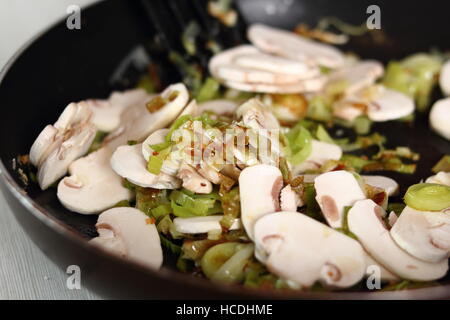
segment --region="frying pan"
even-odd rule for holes
[[[13,167],[12,160],[19,154],[26,154],[35,138],[45,125],[54,121],[69,102],[94,97],[106,97],[114,89],[124,89],[134,85],[138,75],[146,69],[140,53],[147,52],[152,60],[165,55],[152,48],[157,35],[135,1],[109,0],[94,5],[82,11],[82,30],[67,30],[64,20],[56,24],[17,53],[1,73],[0,96],[1,115],[0,120],[0,187],[19,222],[33,240],[48,257],[62,268],[75,264],[81,267],[83,285],[108,298],[193,298],[214,299],[258,298],[279,299],[287,298],[318,299],[403,299],[424,298],[433,299],[450,297],[450,277],[441,280],[441,286],[396,292],[372,292],[355,290],[344,292],[329,292],[325,293],[258,291],[232,286],[221,285],[175,271],[173,259],[168,255],[162,269],[156,272],[143,268],[139,265],[123,261],[102,251],[88,246],[86,240],[96,235],[94,224],[97,217],[79,215],[64,209],[57,199],[55,190],[40,191],[35,185],[25,189]],[[394,1],[376,1],[381,9],[381,24],[387,39],[383,45],[362,37],[351,42],[346,49],[352,49],[364,58],[373,58],[385,61],[432,48],[443,50],[450,49],[450,40],[447,32],[450,28],[450,21],[437,1],[412,2]],[[292,28],[300,21],[313,25],[323,16],[333,16],[353,24],[359,24],[367,19],[366,9],[370,2],[363,0],[342,1],[322,0],[307,1],[279,0],[241,0],[236,3],[246,24],[260,22],[279,27]],[[376,125],[374,129],[388,136],[390,145],[407,145],[422,155],[416,175],[387,174],[401,183],[403,188],[429,176],[431,167],[445,153],[450,154],[450,143],[429,131],[426,116],[419,116],[413,126],[396,122]],[[177,72],[167,72],[166,83],[179,80]]]

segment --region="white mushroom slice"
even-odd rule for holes
[[[280,210],[279,198],[281,189],[283,186],[283,181],[281,171],[276,167],[263,164],[245,168],[241,173],[239,177],[240,200],[241,208],[241,218],[245,229],[250,239],[254,239],[254,225],[258,219],[267,214],[275,212]]]
[[[437,174],[428,178],[427,177],[426,183],[431,183],[445,185],[450,186],[450,172],[438,172]]]
[[[294,174],[297,174],[309,170],[316,170],[320,168],[326,161],[331,160],[339,160],[342,156],[342,149],[338,145],[330,143],[320,141],[312,139],[312,149],[311,153],[306,160],[298,165],[294,166],[292,170]]]
[[[367,113],[369,118],[373,121],[380,122],[398,119],[409,115],[414,112],[414,100],[401,92],[383,87],[382,86],[379,93],[368,105]]]
[[[153,151],[150,146],[153,145],[159,144],[165,141],[165,137],[166,137],[169,131],[169,129],[159,129],[152,133],[142,144],[142,153],[144,158],[147,163],[149,159],[153,152]]]
[[[431,127],[439,134],[446,139],[450,141],[450,98],[446,98],[438,101],[433,105],[431,109],[429,118]]]
[[[325,87],[325,91],[337,85],[345,85],[345,94],[351,94],[363,88],[374,84],[377,79],[383,75],[384,71],[383,65],[376,61],[363,61],[354,65],[343,68],[331,73],[328,79],[327,83]]]
[[[152,98],[149,94],[148,98],[128,108],[122,113],[120,126],[106,137],[104,143],[114,150],[119,146],[124,145],[130,140],[141,142],[156,130],[164,128],[174,121],[180,114],[188,102],[189,98],[189,94],[187,89],[184,84],[178,83],[168,87],[161,93],[161,97],[166,100],[173,99],[160,109],[151,113],[147,110],[146,105]]]
[[[382,189],[390,196],[391,196],[397,193],[399,187],[398,183],[394,180],[390,178],[383,176],[373,176],[363,175],[362,178],[366,184]]]
[[[354,103],[354,102],[343,99],[338,101],[333,104],[333,115],[338,118],[345,120],[349,122],[353,122],[357,117],[364,115],[364,104],[362,108],[358,106],[358,102]]]
[[[401,279],[399,277],[388,270],[383,266],[376,261],[366,252],[365,251],[366,265],[366,275],[369,276],[373,275],[374,270],[371,268],[376,267],[379,272],[380,280],[383,281],[397,281]]]
[[[388,222],[390,227],[392,228],[397,221],[398,219],[398,215],[393,211],[391,211],[388,217]]]
[[[163,253],[158,232],[156,227],[144,213],[134,208],[124,207],[120,208],[113,208],[102,213],[99,217],[96,226],[100,236],[93,239],[89,242],[94,245],[99,246],[128,260],[142,264],[153,269],[159,269],[163,261]]]
[[[367,199],[356,202],[353,207],[349,210],[348,217],[348,225],[352,233],[354,233],[360,242],[371,256],[378,261],[389,270],[404,279],[418,281],[430,281],[439,279],[445,275],[448,269],[448,261],[446,260],[436,263],[425,262],[414,257],[407,253],[397,245],[391,236],[382,219],[385,214],[383,209],[371,200]],[[399,223],[397,222],[394,227]]]
[[[59,131],[59,130],[52,125],[47,125],[39,135],[32,146],[29,154],[31,163],[35,166],[39,167],[52,151],[57,147],[60,142],[56,137]]]
[[[216,99],[218,100],[213,100],[209,101],[199,104],[197,114],[199,115],[206,111],[214,112],[215,113],[219,115],[233,115],[238,105],[236,102],[230,100]]]
[[[183,181],[182,184],[183,187],[195,193],[202,194],[208,194],[212,192],[212,186],[211,182],[206,179],[199,174],[197,172],[193,167],[185,163],[183,163],[180,168],[178,172],[177,177]]]
[[[112,207],[121,201],[132,199],[132,193],[122,185],[122,178],[113,171],[110,165],[110,160],[112,153],[109,148],[104,147],[83,158],[78,159],[70,165],[69,170],[70,175],[61,180],[58,186],[57,196],[61,203],[68,209],[75,212],[83,214],[97,214]]]
[[[176,231],[185,234],[194,234],[207,233],[211,231],[220,230],[222,229],[220,222],[224,216],[220,215],[218,216],[192,217],[193,218],[176,218],[173,220],[174,226]],[[230,229],[228,230],[236,230],[241,228],[241,224],[240,219],[235,219]]]
[[[166,189],[176,189],[180,187],[180,181],[174,177],[169,176],[162,173],[158,175],[154,175],[147,170],[147,164],[142,154],[142,144],[137,144],[131,146],[127,145],[118,147],[111,157],[111,167],[117,174],[134,184],[145,188]]]
[[[311,287],[317,280],[327,286],[342,288],[350,287],[358,282],[363,278],[366,268],[366,262],[364,250],[357,241],[303,214],[295,212],[279,212],[265,215],[255,223],[255,240],[257,257],[270,271],[283,279],[294,282],[301,288]]]
[[[352,206],[359,200],[366,199],[366,195],[361,181],[352,173],[345,171],[332,171],[319,175],[314,181],[314,185],[316,192],[316,199],[329,225],[334,228],[338,228],[342,227],[343,214],[345,206]]]
[[[331,46],[310,40],[291,32],[259,24],[253,24],[248,30],[248,38],[258,48],[265,52],[292,59],[305,62],[311,65],[320,65],[331,68],[339,68],[345,63],[344,55],[337,49]]]
[[[92,121],[100,131],[109,132],[115,130],[120,125],[121,115],[127,108],[143,101],[148,98],[148,96],[144,89],[136,89],[134,90],[130,90],[123,92],[113,92],[107,100],[92,99],[80,102],[80,104],[84,104],[88,106],[93,113]]]
[[[448,258],[450,255],[450,213],[440,212],[422,212],[406,206],[397,220],[390,232],[397,245],[416,258],[429,262],[438,262]]]
[[[254,98],[244,103],[236,110],[236,114],[238,117],[242,117],[242,120],[245,125],[251,128],[256,130],[263,129],[272,130],[281,128],[278,121],[269,108],[258,99]]]
[[[194,116],[198,114],[198,105],[196,100],[194,99],[190,101],[179,116],[180,117],[187,115],[189,115]]]
[[[450,61],[448,61],[443,64],[440,74],[440,78],[439,80],[441,89],[445,96],[449,96],[450,94]]]
[[[67,173],[68,168],[72,162],[86,154],[95,137],[96,131],[96,127],[89,123],[85,123],[85,124],[69,131],[68,135],[63,138],[63,142],[52,152],[48,156],[38,169],[37,178],[40,186],[43,191]]]
[[[280,207],[282,211],[285,211],[296,212],[298,207],[302,205],[302,202],[298,194],[294,191],[292,189],[290,185],[288,185],[282,189],[280,195]]]
[[[259,52],[259,53],[237,55],[234,60],[235,64],[241,67],[266,71],[271,72],[276,74],[291,75],[295,76],[299,80],[315,77],[320,74],[320,69],[315,66],[311,66],[301,61],[288,59]]]
[[[321,76],[316,76],[318,77],[303,80],[293,83],[281,85],[268,84],[260,83],[247,83],[227,80],[223,82],[227,87],[242,91],[249,92],[256,92],[278,94],[288,94],[299,93],[316,92],[321,90],[325,84],[326,78]]]

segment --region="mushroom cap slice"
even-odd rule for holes
[[[92,239],[91,243],[119,255],[123,258],[136,262],[153,269],[159,269],[163,261],[163,255],[158,232],[156,227],[145,214],[135,208],[125,207],[109,209],[101,214],[100,213],[96,226],[99,233],[99,237]]]
[[[233,115],[235,111],[239,104],[235,102],[230,100],[220,99],[216,99],[218,100],[212,100],[199,104],[197,114],[199,115],[206,111],[214,112],[215,113],[219,115]]]
[[[380,91],[368,105],[367,114],[371,121],[380,122],[398,119],[409,115],[414,112],[414,100],[406,95],[398,91],[390,89],[380,86]]]
[[[280,207],[282,211],[285,211],[296,212],[298,207],[302,204],[302,202],[298,194],[294,191],[293,191],[291,186],[289,185],[288,185],[282,189],[280,193]]]
[[[450,97],[445,99],[439,100],[432,106],[429,117],[431,127],[440,135],[446,139],[450,141]]]
[[[142,153],[145,160],[146,161],[148,161],[153,152],[153,149],[149,146],[161,143],[165,141],[165,138],[169,132],[169,129],[160,129],[158,130],[157,130],[151,134],[149,136],[142,144]]]
[[[118,147],[112,156],[110,161],[112,169],[120,176],[134,184],[145,188],[166,189],[176,189],[180,187],[180,181],[174,177],[162,173],[158,175],[154,175],[147,170],[147,164],[142,154],[142,144],[137,144],[131,146],[127,145]]]
[[[339,160],[342,156],[343,153],[341,148],[338,145],[317,140],[313,139],[312,142],[312,149],[311,153],[306,160],[298,165],[294,166],[292,170],[294,174],[296,174],[310,170],[315,170],[321,167],[326,161],[331,160]]]
[[[385,213],[383,209],[368,198],[367,200],[357,201],[348,213],[348,224],[350,231],[356,235],[358,239],[365,249],[375,260],[379,262],[389,270],[403,279],[418,281],[430,281],[439,279],[445,275],[448,269],[448,261],[446,260],[436,263],[431,263],[420,260],[410,255],[398,246],[392,237],[381,218]]]
[[[397,245],[416,258],[429,262],[438,262],[448,258],[450,254],[450,213],[440,212],[425,212],[419,211],[407,206],[404,209],[396,222],[390,232]]]
[[[207,233],[211,231],[218,230],[222,230],[220,223],[224,215],[213,215],[215,216],[196,217],[186,218],[182,218],[178,217],[173,220],[174,226],[176,231],[185,234],[196,234]],[[229,230],[236,230],[241,228],[241,224],[240,219],[235,219],[232,225]]]
[[[255,241],[257,254],[256,256],[270,271],[284,279],[293,282],[301,287],[311,287],[317,280],[328,286],[343,288],[352,286],[362,279],[366,270],[366,260],[364,250],[357,241],[303,214],[295,212],[279,212],[265,215],[255,223]]]
[[[321,90],[326,82],[326,78],[322,76],[318,76],[313,78],[301,80],[294,83],[275,85],[276,84],[254,83],[247,83],[235,81],[228,80],[223,82],[227,87],[242,91],[249,92],[256,92],[278,94],[290,94],[299,93],[316,92]]]
[[[31,148],[29,154],[31,163],[35,166],[39,167],[52,151],[55,150],[60,142],[60,138],[56,138],[59,130],[52,125],[47,125],[42,131],[36,139]]]
[[[334,228],[342,228],[344,207],[352,205],[359,200],[366,199],[364,187],[357,177],[352,173],[340,170],[342,171],[333,171],[322,174],[315,178],[314,185],[316,192],[316,199],[329,225]]]
[[[109,132],[115,130],[120,125],[121,119],[121,114],[129,107],[146,100],[149,97],[145,90],[141,89],[135,89],[122,92],[113,92],[107,100],[92,99],[80,102],[80,104],[86,104],[94,114],[91,120],[96,126],[99,131]]]
[[[120,126],[105,138],[104,143],[114,150],[119,146],[124,145],[131,140],[141,142],[156,130],[164,128],[173,122],[183,110],[188,102],[189,98],[189,92],[183,83],[177,83],[166,88],[160,95],[164,99],[170,101],[160,109],[151,113],[147,110],[146,105],[154,96],[148,95],[148,98],[128,108],[122,113]],[[176,94],[175,98],[171,100],[169,99]]]
[[[348,66],[338,70],[331,73],[328,79],[327,83],[325,87],[325,91],[330,88],[340,83],[344,83],[346,88],[345,89],[345,94],[351,94],[363,88],[374,84],[377,79],[383,75],[384,71],[383,65],[380,62],[368,60],[369,61],[365,61],[359,62],[354,65]]]
[[[110,165],[110,160],[112,153],[109,148],[104,147],[83,158],[78,159],[70,165],[69,170],[70,176],[63,178],[58,185],[57,196],[63,206],[72,211],[83,214],[97,214],[112,207],[121,201],[132,199],[132,193],[122,185],[122,178],[113,171]]]
[[[448,186],[450,186],[450,172],[446,172],[440,171],[442,172],[439,172],[435,175],[428,178],[427,177],[426,183],[440,184]]]
[[[267,214],[275,212],[280,210],[279,197],[283,182],[281,171],[277,167],[261,164],[245,168],[241,173],[239,177],[240,202],[241,206],[241,219],[245,229],[250,239],[254,239],[254,225],[258,219]]]
[[[444,63],[441,70],[440,75],[439,81],[441,89],[445,96],[449,96],[450,94],[450,61],[448,61]]]
[[[363,175],[362,178],[365,183],[378,188],[385,190],[388,195],[391,196],[397,193],[399,188],[399,187],[398,183],[394,180],[390,178],[383,176],[377,176]]]
[[[183,181],[182,186],[188,190],[200,194],[208,194],[212,192],[212,186],[211,182],[202,176],[191,166],[185,163],[184,162],[181,166],[177,175],[177,177]]]
[[[311,65],[319,65],[331,68],[338,68],[344,65],[345,59],[343,54],[337,49],[331,46],[310,40],[294,33],[284,30],[275,28],[260,24],[252,24],[248,30],[248,38],[255,46],[264,52],[300,61],[305,62]]]

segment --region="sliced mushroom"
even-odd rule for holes
[[[291,186],[289,185],[288,185],[282,189],[280,195],[280,207],[282,211],[285,211],[296,212],[298,207],[302,205],[302,201],[298,194],[294,191],[293,191]]]
[[[248,33],[248,38],[256,47],[267,53],[273,54],[295,60],[305,62],[311,65],[319,65],[331,68],[339,68],[345,63],[344,55],[337,49],[331,46],[313,41],[288,31],[274,28],[265,25],[257,24],[249,26]]]
[[[253,98],[244,103],[236,110],[236,114],[238,117],[242,117],[242,122],[247,126],[253,129],[258,130],[262,129],[273,130],[280,128],[279,122],[267,106],[262,103],[259,99]]]
[[[429,262],[438,262],[448,258],[450,255],[450,213],[438,212],[425,212],[419,211],[407,206],[402,212],[390,232],[391,236],[400,247],[413,256],[419,259]]]
[[[159,95],[163,100],[168,102],[159,109],[153,112],[149,112],[146,107],[146,103],[152,100],[152,96],[148,95],[148,99],[128,108],[122,113],[121,120],[121,125],[107,136],[104,141],[113,151],[119,146],[124,145],[129,141],[136,141],[141,142],[156,130],[164,128],[174,121],[178,117],[185,107],[189,99],[189,94],[187,89],[184,84],[178,83],[168,87]]]
[[[374,84],[377,79],[383,75],[384,71],[383,65],[376,61],[363,61],[353,65],[340,69],[330,74],[326,85],[324,89],[326,91],[336,86],[345,85],[344,94],[351,94],[366,87]]]
[[[295,212],[277,212],[262,217],[255,223],[255,240],[257,257],[270,271],[283,279],[294,282],[301,288],[309,288],[318,280],[326,286],[342,288],[349,287],[357,283],[363,278],[366,268],[366,257],[363,249],[357,241],[303,214]]]
[[[99,217],[96,226],[99,236],[91,240],[90,243],[120,256],[125,259],[142,264],[153,269],[159,269],[163,261],[163,254],[157,229],[154,223],[143,213],[135,208],[123,207],[108,210],[102,213]]]
[[[280,210],[280,205],[279,200],[280,192],[283,186],[283,180],[281,172],[277,167],[263,164],[245,168],[241,173],[239,179],[240,200],[241,208],[241,218],[245,229],[250,239],[253,239],[254,231],[254,225],[258,219],[267,214],[275,212]]]
[[[53,126],[49,125],[43,130],[34,143],[30,151],[30,159],[33,164],[38,167],[38,172],[37,176],[40,187],[44,190],[66,174],[70,164],[87,152],[96,134],[96,128],[90,121],[92,114],[88,107],[74,103],[70,103],[65,109]]]
[[[429,119],[431,127],[439,134],[446,139],[450,141],[450,97],[445,99],[439,100],[432,106],[430,113]]]
[[[426,183],[442,184],[443,185],[450,186],[450,172],[446,172],[440,171],[442,172],[439,172],[435,175],[428,178],[427,177]]]
[[[397,281],[401,279],[399,277],[388,270],[383,266],[376,261],[366,252],[365,251],[366,265],[366,274],[367,276],[371,276],[373,271],[370,267],[376,267],[380,272],[380,280],[383,281],[389,281],[387,282],[393,281]]]
[[[314,185],[316,192],[316,199],[329,225],[334,228],[338,228],[342,227],[343,219],[343,214],[345,206],[352,206],[359,200],[366,199],[363,183],[352,173],[345,171],[332,171],[320,175],[314,179]]]
[[[450,94],[450,61],[448,61],[443,64],[440,74],[440,78],[439,80],[441,89],[445,96],[449,96]]]
[[[361,176],[365,183],[378,188],[385,190],[388,195],[390,196],[395,195],[398,191],[399,187],[398,183],[394,180],[390,178],[383,176],[372,176],[364,175],[362,176]]]
[[[148,95],[144,89],[135,89],[122,92],[113,92],[107,100],[92,99],[80,102],[79,104],[84,104],[88,106],[93,113],[92,121],[96,126],[99,131],[110,132],[119,127],[121,120],[121,114],[129,107],[139,103],[142,103],[148,99]]]
[[[348,225],[352,233],[354,233],[360,242],[371,256],[378,261],[389,270],[403,279],[418,281],[430,281],[439,279],[445,275],[448,269],[448,261],[446,260],[436,263],[425,262],[412,256],[399,247],[392,238],[382,219],[385,215],[384,210],[370,199],[357,201],[349,211],[348,216]]]
[[[316,92],[321,90],[326,82],[326,78],[322,76],[318,76],[313,78],[303,80],[290,84],[276,85],[261,83],[248,83],[232,81],[230,80],[224,81],[224,83],[227,87],[242,91],[249,92],[256,92],[278,94],[288,94],[301,93]]]
[[[190,218],[176,218],[173,220],[174,226],[176,231],[185,234],[197,234],[206,233],[217,230],[222,230],[220,223],[223,217],[221,214],[217,216],[194,217]],[[241,228],[241,224],[240,219],[235,219],[232,225],[229,230],[236,230]]]
[[[132,199],[132,193],[122,185],[122,178],[113,171],[109,163],[111,158],[112,153],[109,148],[104,147],[83,158],[78,159],[70,165],[69,170],[70,176],[63,178],[58,185],[57,196],[61,203],[68,209],[75,212],[83,214],[97,214],[112,207],[121,201]]]
[[[212,186],[211,182],[203,177],[191,166],[185,163],[183,163],[180,168],[178,172],[177,177],[183,181],[182,184],[183,187],[195,193],[204,194],[208,194],[212,192]]]
[[[236,102],[230,100],[218,99],[217,100],[213,100],[205,102],[199,104],[197,114],[201,114],[206,111],[208,111],[213,112],[219,115],[233,115],[238,105]]]
[[[292,170],[293,174],[298,174],[304,172],[308,170],[316,170],[320,168],[326,161],[331,160],[339,160],[342,156],[342,149],[338,145],[321,141],[316,140],[312,139],[312,149],[311,153],[306,160],[298,165],[293,166]]]
[[[138,144],[130,146],[128,145],[118,147],[111,157],[111,167],[117,174],[134,184],[145,188],[166,189],[176,189],[180,187],[180,181],[174,177],[161,173],[158,175],[154,175],[147,170],[147,164],[142,154],[142,144]]]
[[[152,133],[142,144],[142,153],[145,160],[147,162],[154,151],[155,150],[152,150],[150,146],[154,145],[159,144],[165,141],[165,138],[169,132],[169,129],[159,129]]]
[[[386,121],[393,120],[408,116],[414,112],[414,100],[406,95],[398,91],[390,89],[380,86],[380,91],[368,105],[367,114],[371,121],[380,122]]]

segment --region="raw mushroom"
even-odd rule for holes
[[[182,186],[188,190],[200,194],[208,194],[212,192],[212,185],[210,181],[206,179],[202,176],[191,166],[185,163],[183,163],[180,168],[178,172],[177,177],[183,181]]]
[[[324,91],[326,92],[336,86],[345,85],[344,94],[351,94],[360,90],[366,87],[374,84],[377,79],[383,75],[384,71],[383,65],[376,61],[369,61],[365,61],[359,62],[354,65],[342,68],[330,74],[326,85]]]
[[[105,132],[110,132],[119,127],[121,120],[121,115],[127,108],[140,103],[148,99],[148,95],[144,89],[135,89],[122,92],[113,92],[107,100],[92,99],[80,102],[79,104],[84,104],[88,106],[93,113],[92,121],[96,126],[98,130]]]
[[[158,144],[164,142],[165,138],[169,132],[169,129],[159,129],[152,133],[142,144],[142,153],[144,158],[147,162],[154,151],[152,150],[150,146]]]
[[[109,163],[112,153],[109,148],[104,147],[83,158],[77,160],[70,165],[69,170],[70,176],[63,178],[58,185],[57,196],[61,203],[68,209],[75,212],[83,214],[97,214],[112,207],[121,201],[132,199],[132,193],[122,185],[122,178],[113,171]]]
[[[390,232],[391,236],[400,247],[413,256],[419,259],[429,262],[438,262],[448,258],[450,254],[450,213],[441,212],[419,211],[407,206],[402,212]]]
[[[218,100],[212,100],[199,104],[197,114],[199,115],[206,111],[214,112],[215,114],[220,115],[233,115],[235,111],[238,106],[238,103],[228,100],[216,99]]]
[[[114,150],[118,147],[125,144],[129,141],[134,141],[141,142],[149,136],[154,131],[164,128],[170,124],[178,117],[185,107],[189,99],[189,92],[183,83],[177,83],[166,88],[160,95],[162,99],[168,102],[159,109],[153,112],[149,112],[146,107],[146,103],[152,100],[150,94],[146,100],[128,108],[122,113],[120,126],[105,138],[104,143]]]
[[[430,281],[442,278],[446,273],[448,269],[448,261],[446,260],[436,263],[431,263],[420,260],[407,253],[397,245],[391,236],[382,219],[385,215],[385,211],[371,200],[365,200],[357,201],[348,213],[348,225],[351,232],[356,236],[367,252],[389,270],[403,279],[418,281]]]
[[[134,184],[145,188],[166,189],[176,189],[180,187],[180,181],[174,177],[161,173],[158,175],[154,175],[147,170],[147,164],[142,154],[142,144],[138,144],[130,146],[128,145],[118,147],[111,157],[111,167],[117,174]]]
[[[279,200],[280,192],[283,186],[283,180],[281,172],[277,167],[263,164],[245,168],[241,173],[239,179],[240,200],[241,208],[241,218],[245,229],[250,239],[253,239],[254,231],[254,225],[258,219],[267,214],[275,212],[280,210],[280,205]]]
[[[90,243],[103,248],[122,257],[122,258],[142,264],[153,269],[159,269],[163,261],[163,254],[157,229],[154,223],[143,213],[135,208],[125,207],[109,209],[99,216],[96,226],[99,236],[91,240]]]
[[[450,97],[445,99],[439,100],[432,106],[429,117],[430,124],[433,129],[439,134],[446,139],[450,141]]]
[[[399,187],[398,183],[394,180],[390,178],[383,176],[373,176],[363,175],[362,178],[365,183],[378,188],[385,190],[388,195],[390,196],[395,195],[398,191]]]
[[[260,83],[248,83],[232,81],[230,80],[224,81],[224,83],[227,87],[246,92],[255,92],[277,94],[286,94],[303,93],[316,92],[321,90],[326,82],[326,78],[319,75],[318,77],[307,79],[294,83],[290,84],[276,85]]]
[[[286,211],[295,212],[299,206],[303,205],[302,201],[298,194],[294,191],[293,191],[291,186],[289,185],[288,185],[282,189],[280,195],[280,207],[282,211]]]
[[[326,161],[331,160],[339,160],[342,156],[342,149],[338,145],[312,139],[312,149],[311,153],[306,160],[298,165],[293,166],[292,170],[293,174],[298,174],[310,170],[316,170],[320,168]]]
[[[432,177],[427,178],[426,183],[442,184],[443,185],[450,186],[450,172],[446,172],[440,171],[442,172],[438,172],[436,175],[430,176]]]
[[[30,162],[38,168],[37,179],[42,190],[46,189],[60,178],[65,175],[70,164],[87,152],[96,134],[96,128],[90,121],[92,114],[88,107],[74,103],[70,103],[65,109],[53,126],[49,125],[43,130],[34,143],[30,151]]]
[[[288,31],[274,28],[259,24],[254,24],[249,27],[248,32],[248,38],[254,45],[264,52],[303,62],[313,66],[319,65],[331,68],[339,68],[345,63],[344,55],[337,49],[331,46],[313,41]]]
[[[221,214],[217,216],[196,217],[188,218],[182,218],[178,217],[173,220],[175,231],[185,234],[196,234],[207,233],[211,231],[218,230],[222,230],[220,223],[223,217]],[[235,219],[232,225],[229,230],[236,230],[241,228],[241,224],[240,219]]]
[[[363,249],[357,241],[303,214],[295,212],[277,212],[265,216],[256,221],[254,238],[256,246],[256,256],[270,271],[283,279],[294,282],[301,288],[308,288],[318,281],[327,286],[342,288],[351,287],[362,279],[366,270],[366,257]]]
[[[370,120],[377,122],[380,122],[398,119],[405,117],[413,113],[415,108],[414,104],[414,100],[408,96],[398,91],[386,88],[387,87],[380,86],[379,93],[375,96],[373,100],[369,102],[368,107],[367,114]]]
[[[366,196],[363,183],[352,173],[340,170],[342,171],[333,171],[322,174],[315,178],[314,185],[316,192],[316,199],[329,225],[334,228],[342,228],[344,208],[347,206],[352,206],[359,200],[366,199]]]
[[[255,130],[265,129],[268,130],[275,130],[281,128],[278,121],[268,107],[259,100],[255,98],[253,98],[242,104],[236,111],[236,115],[241,118],[243,123],[247,126]]]
[[[440,78],[439,80],[441,89],[445,96],[449,96],[450,94],[450,61],[446,61],[442,67],[440,74]]]

